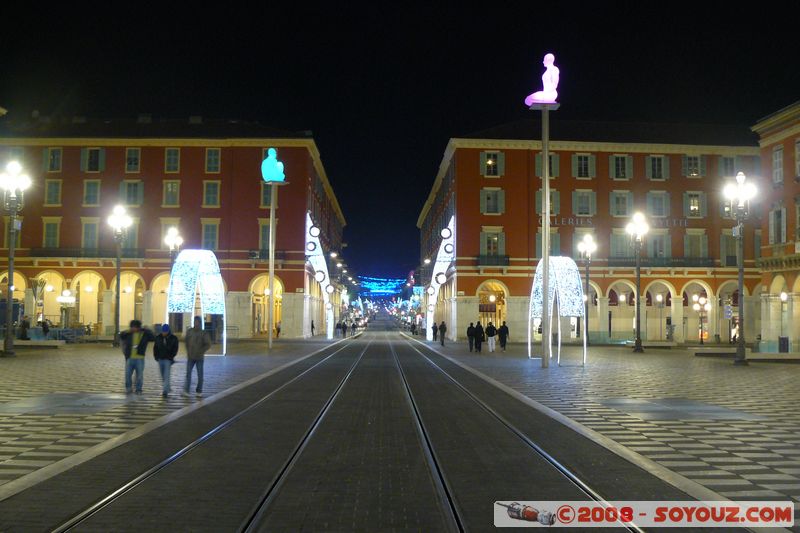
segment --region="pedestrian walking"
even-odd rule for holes
[[[498,331],[490,320],[485,330],[485,334],[487,338],[488,349],[490,353],[493,353],[495,349],[495,337]]]
[[[509,329],[507,326],[505,321],[503,321],[501,326],[498,330],[498,337],[501,349],[504,353],[506,350],[506,344],[509,337]]]
[[[161,333],[154,339],[153,355],[160,369],[162,380],[162,397],[166,399],[171,391],[170,381],[171,375],[171,367],[177,354],[179,346],[179,339],[171,332],[168,324],[163,324],[161,328]]]
[[[315,333],[315,325],[313,319],[311,322],[311,336],[313,337]]]
[[[342,324],[341,322],[337,322],[335,326],[336,332],[336,336],[339,337],[341,336],[342,332]]]
[[[276,325],[276,339],[279,338],[281,331],[281,323],[279,320]]]
[[[196,366],[198,379],[196,390],[197,396],[202,396],[204,360],[204,356],[211,346],[211,342],[210,337],[207,332],[202,329],[201,318],[197,315],[194,319],[193,327],[188,329],[184,335],[184,340],[187,352],[187,359],[186,378],[183,392],[183,396],[189,396],[189,392],[191,388],[192,371]]]
[[[346,338],[347,336],[347,324],[348,323],[344,322],[342,324],[342,334],[343,338]]]
[[[148,343],[154,340],[154,335],[150,330],[142,328],[141,320],[132,320],[129,325],[129,329],[120,333],[121,347],[126,360],[125,373],[125,385],[126,393],[133,392],[133,382],[132,375],[136,371],[135,390],[137,394],[142,394],[143,384],[143,375],[146,351]]]
[[[412,322],[411,326],[410,327],[410,331],[411,335],[416,335],[416,324]]]
[[[439,330],[440,341],[442,346],[444,346],[445,340],[445,334],[447,330],[447,327],[444,321],[442,321],[439,326],[438,330]]]
[[[438,329],[439,329],[435,321],[432,327],[433,341],[436,342],[437,340]]]
[[[484,337],[484,330],[479,320],[475,327],[475,346],[476,352],[480,353]]]
[[[475,339],[475,328],[473,323],[471,322],[469,326],[466,331],[466,335],[468,340],[469,347],[469,351],[472,352],[474,347]]]
[[[28,335],[28,331],[30,327],[30,318],[26,315],[24,315],[20,325],[20,340],[30,340]]]

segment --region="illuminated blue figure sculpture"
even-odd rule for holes
[[[262,162],[261,167],[262,177],[265,182],[285,182],[284,167],[282,162],[277,160],[277,150],[274,148],[268,148],[267,157]]]
[[[570,257],[551,256],[549,265],[552,275],[547,297],[543,294],[543,277],[542,272],[543,262],[539,261],[536,268],[530,302],[528,337],[528,353],[531,358],[531,340],[532,322],[534,318],[542,318],[544,313],[544,301],[547,300],[546,311],[552,318],[554,303],[557,307],[556,317],[584,317],[583,354],[583,362],[585,366],[587,349],[586,344],[587,330],[583,286],[578,268],[574,261]],[[560,366],[561,336],[561,323],[558,319],[558,362]],[[549,332],[542,331],[542,335],[551,338],[552,334],[552,319]]]

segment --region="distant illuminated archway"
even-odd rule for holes
[[[199,291],[201,314],[223,315],[222,340],[222,355],[226,354],[227,341],[226,328],[225,289],[216,257],[212,251],[191,249],[181,251],[174,264],[170,276],[167,304],[167,313],[191,313],[194,319],[195,303]]]

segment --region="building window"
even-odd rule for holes
[[[552,228],[550,234],[550,255],[561,255],[560,242],[560,235],[557,230],[557,228]],[[542,233],[537,231],[536,238],[536,257],[542,257]]]
[[[62,148],[47,148],[47,172],[60,172],[62,167]]]
[[[619,217],[625,217],[630,216],[632,208],[632,193],[628,191],[613,191],[610,195],[610,201],[611,215]]]
[[[632,165],[629,156],[625,155],[612,155],[611,158],[611,175],[612,179],[621,180],[627,180],[632,178]]]
[[[559,191],[554,190],[550,188],[550,212],[551,216],[560,214],[560,195]],[[542,214],[544,210],[542,200],[542,189],[536,191],[535,199],[536,205],[536,210],[537,214]]]
[[[624,229],[614,229],[611,235],[610,244],[610,257],[632,257],[633,253],[633,248],[630,241],[630,236],[626,234]]]
[[[505,235],[501,227],[489,227],[483,226],[483,230],[480,234],[480,256],[501,256],[505,255]]]
[[[761,254],[762,234],[760,228],[759,230],[755,230],[754,235],[754,258],[757,259],[761,258]]]
[[[647,194],[647,210],[649,215],[653,217],[665,217],[669,216],[669,194],[662,191],[652,191]]]
[[[549,156],[549,167],[548,165],[549,178],[558,178],[560,171],[560,157],[558,153],[550,153]],[[541,177],[543,176],[542,159],[543,154],[541,152],[536,155],[535,164],[537,176]]]
[[[736,175],[735,166],[735,157],[720,157],[720,172],[722,177],[732,177]]]
[[[772,159],[772,172],[773,182],[777,184],[779,183],[783,183],[783,146],[778,146],[773,150]]]
[[[696,177],[701,175],[701,160],[700,156],[693,155],[695,156],[685,156],[686,166],[685,176],[689,177]]]
[[[102,170],[102,149],[98,148],[88,148],[86,154],[87,152],[86,168],[87,172],[98,172]]]
[[[206,166],[205,173],[220,173],[221,149],[219,148],[206,148]]]
[[[271,199],[272,185],[269,184],[262,181],[261,184],[261,202],[260,207],[262,208],[269,209],[271,206]]]
[[[591,156],[587,154],[576,154],[575,157],[575,177],[581,179],[587,179],[592,177],[590,170]]]
[[[45,180],[45,206],[61,206],[61,192],[62,180]]]
[[[219,222],[204,222],[202,225],[202,248],[208,250],[218,250],[218,236]]]
[[[665,232],[665,230],[659,230],[663,232],[656,233],[657,230],[651,230],[652,233],[648,235],[646,240],[647,244],[647,252],[649,257],[654,258],[667,258],[671,257],[671,244],[670,235]]]
[[[786,208],[777,208],[769,211],[769,244],[781,244],[786,242]]]
[[[84,180],[83,207],[98,206],[100,202],[100,180]]]
[[[707,235],[705,234],[705,230],[701,230],[702,233],[695,232],[687,233],[684,237],[684,257],[691,258],[706,258],[708,254],[707,249]]]
[[[581,190],[573,192],[574,198],[574,214],[580,216],[594,216],[594,191],[585,191]]]
[[[135,220],[131,225],[124,233],[122,241],[122,247],[125,249],[134,249],[138,248],[138,231],[139,221]]]
[[[203,203],[202,207],[220,207],[220,181],[204,181]]]
[[[141,148],[132,148],[130,147],[126,149],[126,173],[136,173],[140,172],[141,152]]]
[[[706,201],[705,192],[689,191],[683,193],[684,199],[684,215],[689,218],[698,218],[707,216]]]
[[[269,251],[269,241],[270,243],[269,234],[270,228],[268,220],[259,220],[259,250]]]
[[[162,207],[180,207],[180,181],[176,180],[165,180],[163,183],[163,190]]]
[[[497,189],[482,189],[481,194],[480,205],[481,213],[486,214],[500,214],[504,212],[504,191]]]
[[[500,154],[497,152],[485,152],[485,161],[483,167],[483,176],[499,176],[500,174],[499,164]]]
[[[649,178],[653,180],[664,180],[666,176],[664,166],[665,160],[664,156],[651,156],[648,158],[649,162]]]
[[[165,148],[165,173],[178,173],[180,169],[180,148]]]
[[[733,267],[737,266],[737,240],[732,234],[732,230],[723,230],[720,239],[720,266],[724,266]]]
[[[43,248],[58,248],[59,246],[60,220],[52,220],[44,219],[43,226]]]
[[[99,248],[98,241],[98,222],[95,220],[82,222],[82,248],[93,250]]]
[[[143,205],[143,183],[139,180],[126,180],[122,182],[120,194],[122,202],[126,205],[134,207]]]

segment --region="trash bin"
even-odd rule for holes
[[[780,336],[779,339],[779,353],[788,353],[789,351],[789,338],[786,336]]]

